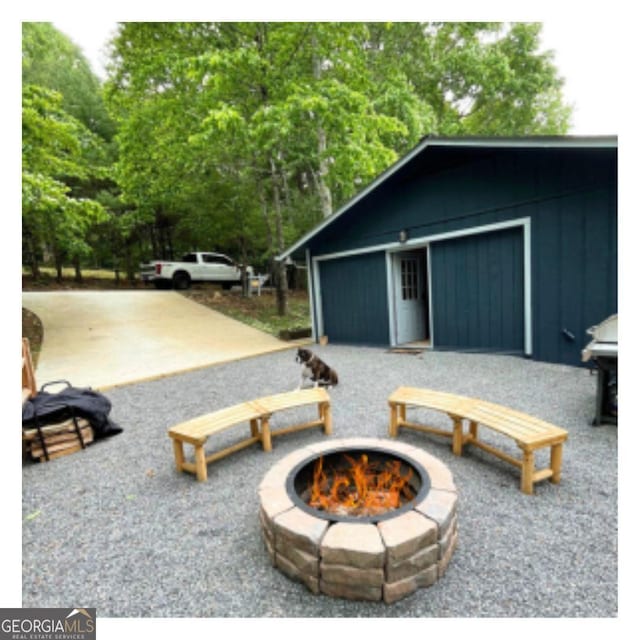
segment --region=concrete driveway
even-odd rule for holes
[[[101,389],[137,382],[293,347],[292,343],[283,341],[189,300],[174,291],[116,291],[22,292],[22,305],[40,317],[44,327],[44,339],[36,371],[38,387],[47,382],[62,379],[67,380],[74,386]]]

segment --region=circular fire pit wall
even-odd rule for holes
[[[259,488],[261,525],[265,544],[273,565],[289,577],[303,583],[314,593],[350,599],[395,602],[421,588],[430,586],[443,576],[457,542],[457,493],[450,471],[441,461],[422,450],[403,443],[382,439],[354,438],[309,445],[290,454],[274,465],[264,478]],[[364,455],[368,458],[398,460],[405,475],[409,469],[410,485],[404,504],[381,513],[365,516],[336,514],[310,507],[306,500],[308,479],[318,458],[329,461],[346,454],[354,459]]]

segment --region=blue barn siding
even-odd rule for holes
[[[532,357],[544,361],[580,364],[580,350],[588,340],[586,330],[617,310],[617,149],[470,149],[447,148],[424,152],[391,175],[372,192],[356,203],[335,222],[310,239],[309,246],[312,256],[397,243],[400,229],[407,229],[413,239],[526,217],[531,219]],[[379,275],[378,286],[387,286],[383,275]],[[352,288],[347,280],[342,280],[342,289]],[[357,330],[353,327],[354,342],[360,342]],[[341,293],[349,298],[348,290]]]
[[[469,236],[433,243],[431,250],[433,330],[435,348],[524,354],[524,299],[523,232],[521,226],[479,235]]]
[[[541,360],[577,364],[581,350],[589,339],[585,330],[617,311],[617,229],[616,216],[610,213],[616,207],[606,189],[593,192],[581,193],[552,201],[532,219],[532,236],[533,288],[532,292],[534,357]]]
[[[437,171],[431,167],[421,167],[419,158],[390,177],[373,192],[358,202],[337,221],[310,240],[313,254],[338,252],[396,242],[400,229],[408,229],[410,239],[511,219],[520,215],[519,210],[530,203],[542,208],[546,202],[576,192],[595,191],[601,188],[617,189],[611,175],[616,151],[590,150],[557,150],[515,149],[465,156],[449,169]],[[449,153],[462,153],[454,149],[447,149]]]
[[[365,345],[389,345],[389,326],[387,300],[386,264],[384,251],[319,262],[324,332],[331,342],[336,342]]]

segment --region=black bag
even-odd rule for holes
[[[68,381],[55,381],[43,385],[39,392],[33,397],[24,402],[22,409],[22,430],[36,428],[39,433],[39,439],[42,444],[46,459],[49,459],[44,437],[41,431],[42,427],[63,422],[70,419],[74,422],[80,442],[84,448],[84,442],[78,424],[78,418],[84,418],[91,426],[96,439],[108,437],[121,433],[122,429],[108,417],[111,410],[111,402],[102,394],[89,388],[73,388]],[[45,391],[46,387],[56,384],[65,384],[66,388],[56,393]]]

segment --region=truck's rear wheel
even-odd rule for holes
[[[189,288],[191,284],[191,280],[189,274],[183,271],[179,271],[173,275],[173,285],[175,289],[180,290],[184,290]]]

